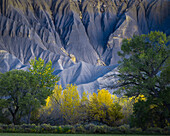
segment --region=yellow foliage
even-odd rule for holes
[[[45,115],[49,115],[55,112],[55,111],[53,112],[54,109],[58,111],[57,112],[56,114],[61,117],[62,116],[68,124],[75,124],[79,122],[79,118],[85,118],[80,116],[84,115],[82,116],[87,116],[87,108],[84,108],[88,106],[88,93],[83,92],[82,99],[80,99],[77,88],[77,86],[73,85],[67,85],[66,89],[63,90],[62,86],[56,85],[51,96],[46,99],[46,106],[43,107],[43,112],[44,110]]]
[[[98,90],[98,95],[97,100],[98,98],[99,105],[105,104],[105,105],[109,106],[113,103],[113,99],[111,94],[108,90],[102,89],[103,90]]]
[[[49,107],[50,106],[49,101],[50,103],[50,97],[48,95],[48,98],[46,100],[46,107]]]
[[[61,111],[65,120],[71,124],[75,124],[77,116],[79,116],[78,109],[78,108],[80,105],[80,100],[77,88],[77,86],[72,85],[68,85],[66,89],[63,90],[62,99],[61,107]]]
[[[152,109],[159,106],[156,106],[158,105],[153,104],[151,106],[150,104],[150,109]]]
[[[139,97],[136,97],[134,102],[136,103],[140,100],[141,101],[146,101],[146,97],[142,94],[141,94],[139,95],[137,96]]]
[[[61,85],[56,85],[53,91],[53,94],[46,99],[46,107],[51,107],[51,106],[56,104],[57,102],[59,105],[60,101],[62,92],[63,89]]]
[[[113,100],[114,102],[118,102],[119,101],[119,97],[115,96],[117,95],[112,95]]]
[[[120,98],[115,95],[111,94],[108,90],[102,89],[103,90],[98,90],[98,93],[89,94],[85,92],[83,92],[81,100],[76,86],[74,85],[67,85],[66,89],[62,90],[64,89],[62,87],[57,85],[53,91],[53,94],[49,97],[47,98],[46,103],[45,109],[47,110],[48,114],[54,110],[54,106],[58,105],[59,111],[62,116],[68,124],[75,124],[80,122],[80,120],[85,120],[87,119],[99,121],[105,123],[112,125],[118,124],[118,120],[120,125],[120,123],[127,123],[129,118],[133,111],[133,104],[139,100],[145,100],[147,99],[143,96],[145,95],[140,95],[137,97],[131,97],[129,98],[124,96]],[[119,120],[122,119],[121,121]]]
[[[55,103],[60,104],[61,103],[62,93],[63,88],[62,87],[61,85],[56,85],[53,91],[53,96],[52,94],[51,99],[54,105],[55,104],[57,104]]]
[[[88,98],[88,91],[86,94],[85,90],[82,95],[81,102],[82,105],[87,105],[89,99]]]
[[[48,114],[51,114],[52,110],[53,111],[56,104],[57,103],[58,104],[62,103],[60,102],[61,94],[63,89],[61,85],[59,86],[60,85],[56,85],[53,91],[53,94],[46,99],[46,104],[43,108],[43,111]]]
[[[116,123],[115,122],[123,117],[122,113],[120,112],[121,108],[121,107],[117,102],[113,101],[118,98],[117,97],[113,95],[110,94],[108,90],[102,89],[103,90],[98,90],[98,94],[94,93],[91,96],[90,94],[89,103],[89,109],[88,111],[90,115],[91,119],[91,120],[95,120],[112,125]]]

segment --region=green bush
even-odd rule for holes
[[[58,133],[58,126],[50,126],[50,130],[51,128],[50,132],[47,133]]]
[[[151,127],[153,128],[149,128],[145,130],[145,133],[148,134],[162,134],[163,130],[161,128],[155,127]]]
[[[61,126],[62,128],[62,132],[65,133],[71,133],[73,128],[73,126],[69,125],[64,125],[66,126]]]
[[[163,135],[164,134],[170,135],[170,126],[166,126],[168,127],[164,127],[163,131]]]
[[[116,127],[112,127],[109,129],[109,133],[114,134],[122,134],[122,133],[120,129],[121,128]]]
[[[90,123],[90,124],[85,125],[84,127],[87,133],[93,133],[91,134],[96,133],[97,127],[96,125]]]
[[[120,128],[121,133],[125,134],[129,133],[130,127],[129,125],[125,124],[118,127],[119,130]]]
[[[41,127],[39,125],[35,127],[35,131],[38,133],[42,132],[41,131]]]
[[[141,134],[142,133],[142,129],[140,128],[131,128],[129,131],[130,134]]]
[[[34,131],[34,133],[37,132],[36,128],[38,127],[34,124],[23,124],[18,127],[20,128],[16,128],[19,132],[33,133]],[[20,130],[18,130],[18,129],[19,129]]]
[[[74,133],[87,133],[87,131],[83,125],[79,124],[78,124],[74,126]]]
[[[56,126],[55,128],[55,132],[58,133],[63,133],[63,130],[61,126]]]
[[[35,128],[37,126],[34,124],[23,124],[21,125],[20,125],[23,129],[28,128]]]
[[[102,134],[106,134],[110,132],[110,127],[106,125],[100,125],[102,126],[97,126],[96,133]]]
[[[78,124],[74,126],[69,125],[61,126],[52,126],[48,124],[44,124],[36,126],[35,124],[31,124],[15,125],[10,125],[0,124],[0,132],[4,132],[21,133],[61,133],[59,134],[66,133],[85,133],[90,134],[88,133],[95,134],[154,134],[152,135],[161,134],[170,134],[170,126],[163,128],[165,129],[157,128],[149,128],[143,132],[141,128],[130,128],[129,125],[124,125],[117,127],[111,127],[106,125],[102,125],[88,124],[84,125]]]
[[[0,128],[0,132],[3,132],[3,128],[1,126]]]
[[[43,124],[41,125],[40,125],[42,133],[43,132],[51,132],[52,130],[52,128],[50,124]]]

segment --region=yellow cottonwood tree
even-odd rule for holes
[[[46,106],[44,106],[42,111],[41,112],[44,120],[53,118],[53,122],[54,120],[56,124],[74,124],[79,123],[83,121],[83,122],[87,119],[88,101],[88,93],[83,92],[82,99],[80,99],[77,88],[77,86],[73,85],[67,85],[66,89],[63,90],[62,86],[56,85],[53,91],[53,94],[46,99]]]
[[[83,91],[82,98],[80,98],[77,88],[77,86],[73,85],[67,85],[66,89],[62,90],[64,89],[62,87],[57,85],[53,91],[53,95],[50,96],[46,101],[46,106],[43,108],[47,116],[48,114],[48,118],[59,118],[56,122],[64,124],[73,124],[87,122],[96,121],[112,126],[117,125],[124,121],[119,122],[124,116],[128,119],[129,115],[131,115],[132,105],[130,102],[133,100],[134,103],[134,101],[132,98],[130,99],[126,97],[120,98],[115,95],[112,95],[109,91],[104,89],[100,90],[98,90],[98,94],[94,93],[93,94],[89,94]]]
[[[61,107],[61,111],[63,115],[63,117],[68,124],[74,124],[78,122],[77,117],[79,117],[79,114],[78,109],[80,105],[80,98],[78,93],[77,86],[71,85],[67,85],[66,89],[63,90],[63,94],[61,95],[62,97]]]
[[[40,120],[44,121],[42,122],[47,122],[53,124],[59,124],[61,122],[62,124],[61,119],[62,121],[62,117],[60,109],[62,97],[61,98],[62,91],[63,89],[61,85],[56,85],[53,91],[53,94],[46,99],[46,105],[41,109],[39,113],[40,113]],[[49,121],[49,119],[51,120],[52,117],[52,121],[53,122]]]
[[[46,110],[48,110],[48,114],[49,114],[53,111],[54,107],[56,107],[58,104],[60,107],[61,103],[62,95],[62,91],[63,89],[61,85],[56,85],[53,91],[53,94],[46,99],[46,106],[43,108]]]
[[[123,113],[122,115],[121,109],[122,107],[116,102],[114,102],[114,100],[111,94],[108,90],[102,89],[103,90],[98,90],[98,94],[94,93],[91,96],[90,94],[89,103],[89,112],[90,120],[94,121],[98,121],[105,124],[113,126],[116,125],[117,121],[123,118]]]

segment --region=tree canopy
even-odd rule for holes
[[[26,113],[24,112],[27,112],[27,106],[28,104],[37,105],[39,102],[35,95],[33,95],[34,91],[37,90],[37,84],[38,82],[36,77],[29,72],[28,72],[21,70],[13,70],[0,75],[0,81],[0,104],[3,108],[7,108],[11,115],[12,115],[13,123],[16,124],[22,115]]]
[[[146,97],[147,101],[141,101],[137,102],[134,106],[134,120],[136,120],[138,127],[146,127],[150,124],[150,127],[154,126],[154,125],[162,127],[166,126],[170,119],[169,115],[170,107],[170,101],[168,100],[170,97],[170,78],[169,80],[170,74],[170,47],[169,40],[164,33],[160,32],[151,32],[151,33],[138,36],[134,35],[132,39],[124,39],[121,49],[123,51],[118,53],[121,58],[120,64],[118,68],[118,73],[119,71],[118,78],[119,78],[116,86],[118,89],[115,93],[123,93],[129,96],[137,96],[142,94]],[[144,121],[141,126],[140,125],[141,120]],[[143,112],[140,111],[143,109]]]
[[[39,80],[39,87],[42,88],[46,88],[46,91],[52,92],[52,89],[53,91],[55,84],[56,86],[56,83],[59,79],[59,77],[53,74],[54,70],[52,67],[52,63],[50,60],[49,62],[45,64],[44,60],[40,58],[39,59],[35,58],[36,59],[32,59],[30,62],[30,66],[29,70],[32,74],[36,75]]]
[[[121,64],[118,68],[120,74],[117,76],[119,76],[119,80],[118,82],[120,91],[125,92],[128,96],[143,94],[145,95],[145,97],[149,96],[158,97],[159,92],[167,89],[169,83],[165,79],[169,76],[165,74],[167,74],[168,74],[169,60],[170,51],[169,49],[170,45],[166,43],[168,43],[168,39],[164,33],[160,32],[152,32],[147,35],[135,36],[134,35],[132,39],[125,39],[124,38],[123,43],[121,48],[122,52],[119,52],[119,56],[123,58],[122,59],[119,63]]]
[[[18,70],[14,70],[4,73],[5,74],[0,73],[0,109],[4,108],[8,110],[8,112],[12,115],[13,121],[11,121],[15,124],[19,122],[22,116],[26,117],[27,115],[27,123],[30,123],[31,113],[41,107],[41,105],[45,105],[47,97],[51,95],[53,91],[53,89],[56,83],[59,79],[58,76],[54,75],[53,74],[54,69],[52,69],[52,65],[51,61],[46,64],[44,62],[40,57],[37,61],[36,57],[35,60],[31,60],[30,63],[31,67],[30,68],[28,73],[28,71]]]

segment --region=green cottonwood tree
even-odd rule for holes
[[[38,59],[35,58],[30,61],[30,66],[29,70],[33,75],[37,77],[38,82],[37,87],[38,89],[34,92],[37,97],[38,100],[40,101],[41,105],[45,105],[46,103],[46,101],[45,101],[49,95],[50,96],[53,92],[53,90],[56,84],[59,79],[59,77],[53,74],[54,70],[53,68],[52,70],[52,63],[50,60],[49,62],[45,64],[44,60],[40,58]],[[29,110],[30,108],[28,116],[28,123],[30,122],[31,112],[37,108],[33,106],[35,105],[29,105]]]
[[[35,58],[30,61],[30,66],[29,70],[33,75],[37,77],[38,82],[37,87],[38,89],[34,92],[37,97],[38,100],[40,101],[41,105],[45,105],[46,103],[46,101],[45,101],[49,95],[50,96],[53,92],[53,90],[56,84],[59,79],[59,77],[53,74],[54,70],[53,68],[52,70],[52,63],[50,60],[49,62],[45,64],[44,60],[40,58],[38,59]],[[30,122],[31,112],[37,108],[33,106],[35,105],[29,105],[29,110],[30,108],[28,116],[28,123]]]
[[[31,113],[31,112],[37,110],[41,105],[45,105],[47,97],[51,95],[54,87],[59,78],[56,76],[52,74],[54,70],[53,68],[52,70],[52,64],[53,63],[49,62],[45,65],[44,60],[40,59],[38,60],[34,59],[36,60],[31,60],[30,65],[31,63],[30,72],[28,72],[21,70],[13,70],[0,75],[0,91],[1,89],[0,96],[0,103],[3,108],[8,108],[8,109],[11,114],[13,118],[13,123],[16,124],[20,117],[24,115],[28,115],[27,123],[30,123]]]
[[[43,59],[39,58],[37,61],[36,57],[34,60],[33,58],[30,62],[30,66],[29,70],[32,74],[36,75],[39,81],[39,86],[40,88],[44,88],[46,92],[46,93],[50,95],[52,92],[56,84],[56,83],[59,79],[59,77],[53,74],[54,70],[53,68],[52,70],[52,63],[50,60],[49,62],[45,64]]]
[[[168,41],[166,35],[160,32],[151,32],[151,33],[147,35],[135,36],[131,39],[124,39],[123,41],[122,48],[121,46],[122,53],[119,52],[119,56],[122,57],[122,61],[120,61],[120,65],[118,68],[120,74],[118,75],[119,77],[119,83],[120,90],[125,91],[126,91],[126,94],[131,95],[138,95],[141,93],[145,95],[145,97],[148,96],[152,96],[157,97],[160,90],[164,90],[166,87],[166,85],[162,86],[161,75],[160,77],[161,71],[161,69],[163,69],[165,65],[165,62],[168,61],[170,53],[169,46],[170,45],[166,45]]]
[[[168,115],[170,108],[170,102],[169,102],[167,97],[170,96],[169,91],[169,74],[168,70],[170,63],[168,63],[170,59],[170,46],[168,43],[169,41],[165,34],[161,32],[152,32],[147,35],[135,36],[134,35],[132,39],[124,39],[123,42],[121,49],[123,51],[118,55],[123,58],[120,62],[120,66],[118,67],[119,73],[118,75],[119,79],[117,87],[120,89],[116,92],[124,92],[126,95],[131,96],[138,96],[139,94],[143,94],[149,101],[151,105],[156,104],[155,110],[158,106],[159,108],[164,110],[160,111],[157,110],[158,118],[161,117],[160,120],[164,120],[162,124],[158,126],[163,126],[167,123],[164,123],[169,119]],[[157,120],[153,122],[160,122]],[[163,116],[162,113],[166,113]]]
[[[3,108],[7,108],[10,113],[12,116],[12,122],[15,124],[17,124],[22,115],[24,115],[27,111],[27,107],[26,105],[30,104],[34,104],[35,106],[40,103],[37,100],[35,95],[32,94],[34,94],[34,90],[37,90],[37,86],[38,82],[37,78],[29,72],[28,72],[21,70],[14,70],[10,71],[0,75],[0,106]]]

